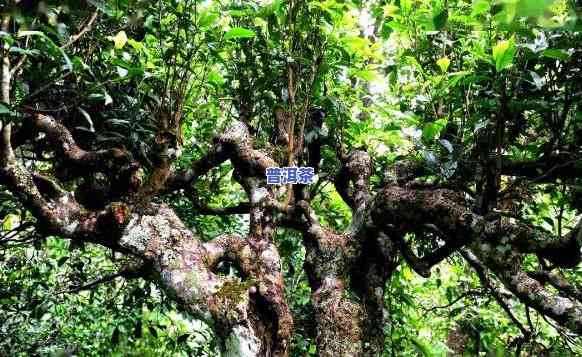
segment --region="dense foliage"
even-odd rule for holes
[[[93,189],[110,184],[106,175],[73,174],[57,151],[46,150],[43,136],[27,141],[18,137],[34,131],[25,120],[32,113],[48,114],[67,127],[84,150],[124,148],[141,164],[141,175],[149,176],[170,157],[176,170],[186,168],[209,153],[226,126],[236,120],[246,123],[255,145],[281,165],[317,163],[318,176],[311,188],[311,205],[322,225],[340,233],[349,227],[355,212],[337,185],[342,168],[342,153],[366,150],[373,162],[370,193],[395,184],[420,190],[449,189],[462,195],[472,212],[492,222],[517,223],[559,238],[577,231],[582,201],[582,9],[579,2],[564,0],[500,0],[282,1],[114,0],[60,1],[8,0],[1,5],[3,58],[9,60],[10,83],[0,108],[3,123],[13,122],[15,154],[26,169],[58,181],[90,210],[104,207],[111,191]],[[136,278],[133,257],[103,246],[70,240],[36,229],[36,217],[24,200],[0,180],[0,296],[0,355],[217,355],[221,343],[208,325],[191,317],[151,279]],[[580,331],[547,317],[510,292],[493,272],[477,273],[459,249],[423,275],[400,253],[385,284],[384,355],[532,355],[581,355]],[[204,243],[224,234],[246,235],[251,224],[248,214],[227,214],[219,210],[246,201],[246,192],[228,160],[183,190],[164,190],[152,200],[167,203]],[[288,353],[294,356],[317,355],[315,318],[310,282],[304,268],[307,253],[299,231],[280,226],[273,237],[283,264],[285,294],[295,323]],[[537,253],[524,254],[523,268],[530,272],[549,271],[567,279],[570,285],[566,292],[543,281],[548,290],[580,303],[582,282],[580,263],[566,268]],[[416,255],[423,256],[443,245],[437,238],[441,226],[427,222],[424,232],[407,232],[406,240]],[[241,280],[240,267],[224,263],[219,274]],[[288,127],[295,135],[281,136]],[[320,153],[310,152],[319,143]]]

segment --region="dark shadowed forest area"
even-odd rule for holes
[[[573,0],[0,0],[0,356],[223,356],[227,357],[346,356],[581,356],[582,347],[582,2]]]

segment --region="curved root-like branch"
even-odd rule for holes
[[[371,215],[374,222],[380,229],[392,234],[392,238],[396,237],[403,256],[419,274],[428,274],[429,268],[467,244],[478,259],[495,273],[505,286],[523,302],[544,315],[550,317],[571,329],[578,332],[582,331],[582,309],[576,300],[555,295],[546,290],[539,281],[529,276],[522,268],[523,256],[528,253],[535,253],[560,267],[575,267],[580,261],[580,231],[579,226],[563,238],[552,236],[544,232],[523,224],[511,224],[503,221],[489,222],[482,217],[475,214],[463,204],[463,198],[454,192],[442,189],[421,191],[394,186],[389,186],[380,192],[373,201]],[[401,236],[404,232],[416,232],[427,223],[436,226],[445,245],[422,258],[417,258]],[[560,284],[555,278],[554,283]]]
[[[64,158],[69,165],[77,170],[90,170],[94,172],[117,173],[120,168],[131,163],[132,159],[130,153],[123,149],[114,149],[91,151],[87,151],[79,147],[68,129],[63,125],[59,123],[51,117],[43,114],[36,113],[27,119],[33,121],[34,125],[39,132],[45,133],[51,143],[53,148],[58,154],[59,158]]]
[[[208,153],[200,159],[193,162],[189,168],[184,170],[172,173],[166,183],[168,190],[188,189],[197,179],[208,173],[211,169],[220,165],[228,159],[227,153],[219,143],[216,143],[216,145],[212,147]]]
[[[464,256],[476,270],[482,281],[526,337],[531,334],[515,317],[504,298],[487,279],[485,267],[491,270],[510,291],[528,306],[578,332],[582,332],[582,310],[579,305],[580,293],[557,274],[549,272],[526,273],[522,268],[523,255],[533,253],[559,267],[573,267],[579,263],[582,231],[579,226],[564,237],[556,237],[523,224],[510,224],[502,219],[492,222],[472,212],[463,196],[445,189],[423,190],[387,185],[373,199],[368,188],[373,166],[369,154],[360,150],[341,156],[342,166],[335,179],[336,189],[352,210],[352,223],[345,233],[339,234],[322,226],[309,202],[309,197],[299,194],[288,202],[279,202],[285,195],[285,188],[266,184],[265,169],[278,166],[264,151],[254,149],[251,135],[243,122],[233,122],[215,141],[213,148],[187,170],[173,173],[170,161],[152,174],[148,182],[135,190],[149,197],[163,189],[170,191],[182,189],[191,194],[194,181],[229,159],[234,169],[233,178],[241,184],[248,196],[248,202],[222,209],[205,207],[193,198],[194,206],[203,214],[250,213],[250,230],[247,237],[221,236],[208,243],[200,243],[167,206],[117,195],[120,202],[109,202],[92,211],[81,205],[82,199],[64,190],[57,181],[39,174],[32,174],[17,162],[11,144],[12,137],[10,123],[0,126],[0,182],[8,187],[34,215],[45,232],[72,239],[94,242],[142,259],[148,268],[148,277],[158,282],[164,290],[196,317],[208,322],[223,340],[222,351],[237,355],[287,355],[291,336],[292,319],[284,294],[281,260],[273,243],[277,223],[301,230],[306,251],[305,268],[312,292],[312,299],[318,327],[317,342],[320,355],[378,355],[382,352],[384,284],[396,265],[395,254],[397,250],[417,273],[427,277],[432,267],[463,247]],[[31,119],[37,132],[45,133],[57,157],[71,170],[101,172],[109,177],[132,183],[136,167],[127,151],[119,149],[88,151],[81,149],[65,127],[48,116],[36,114]],[[404,234],[425,232],[427,227],[445,243],[420,258]],[[239,267],[242,275],[240,280],[216,274],[217,263],[228,259]],[[569,297],[552,295],[543,285],[547,282]]]
[[[582,235],[577,228],[562,238],[557,237],[523,224],[512,224],[502,221],[490,222],[470,210],[464,202],[464,198],[457,193],[445,189],[429,190],[416,190],[395,186],[389,186],[378,193],[373,201],[371,214],[374,223],[381,228],[390,232],[395,229],[400,232],[419,232],[427,223],[438,227],[440,238],[444,239],[447,244],[432,254],[430,258],[425,259],[425,263],[435,264],[445,258],[460,247],[480,239],[494,245],[516,248],[521,253],[536,253],[560,267],[569,267],[576,266],[581,260],[580,250]]]
[[[342,166],[335,178],[335,182],[336,189],[344,201],[355,211],[369,200],[370,196],[368,189],[369,183],[369,179],[372,173],[372,162],[370,157],[367,152],[360,150],[356,150],[348,155],[342,162]],[[350,189],[350,182],[352,186]]]
[[[582,303],[582,292],[567,280],[563,275],[558,272],[553,271],[541,271],[528,272],[529,276],[539,281],[542,285],[548,283],[562,293],[568,296],[577,300]]]
[[[522,264],[523,256],[513,249],[509,249],[505,246],[494,247],[484,240],[471,244],[471,250],[486,266],[490,268],[509,290],[524,303],[538,311],[538,312],[555,320],[564,326],[578,333],[582,333],[582,306],[575,300],[569,298],[556,295],[545,289],[539,281],[529,276],[523,269]]]
[[[291,316],[283,294],[283,281],[280,266],[281,262],[275,247],[271,244],[233,236],[223,236],[204,244],[198,241],[168,207],[163,205],[149,207],[145,213],[131,215],[130,222],[125,229],[120,239],[120,244],[150,262],[163,288],[180,302],[195,316],[209,323],[224,340],[223,350],[232,353],[249,353],[253,355],[285,355],[287,352],[292,324]],[[243,281],[235,280],[215,274],[214,270],[220,259],[228,259],[238,264],[243,273]]]
[[[37,219],[40,226],[45,232],[76,240],[94,242],[142,259],[151,270],[148,275],[195,316],[208,322],[224,340],[223,351],[235,355],[286,355],[288,350],[292,321],[284,296],[281,262],[275,247],[265,235],[252,235],[247,239],[220,238],[206,245],[200,243],[167,206],[148,203],[136,205],[128,203],[111,203],[101,210],[92,211],[84,209],[76,200],[74,194],[64,191],[55,181],[40,175],[33,175],[17,162],[11,146],[11,125],[3,125],[0,141],[0,181],[12,191]],[[38,115],[36,119],[39,130],[46,133],[56,150],[73,166],[95,169],[113,169],[118,157],[115,151],[88,152],[79,148],[68,131],[50,118]],[[217,275],[213,271],[216,259],[229,254],[241,263],[248,278],[241,282]],[[265,209],[264,202],[268,197],[267,190],[259,188],[254,180],[247,187],[254,198],[258,193],[265,194],[252,202],[258,213]],[[255,217],[256,222],[266,231],[264,218]],[[260,162],[266,161],[259,155],[250,155]],[[227,136],[224,145],[232,145]],[[235,159],[242,160],[242,150]]]

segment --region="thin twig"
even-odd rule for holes
[[[482,290],[478,289],[473,289],[475,290],[471,290],[467,291],[460,295],[448,304],[439,306],[434,306],[430,308],[426,308],[422,307],[422,308],[425,312],[429,312],[433,311],[437,309],[442,309],[451,307],[453,305],[464,298],[471,296],[480,296],[484,294]]]
[[[95,10],[91,16],[88,21],[85,21],[85,24],[77,34],[70,37],[69,41],[59,48],[64,49],[70,46],[80,38],[86,33],[91,30],[92,27],[99,14],[99,9]]]
[[[92,289],[97,286],[104,283],[110,282],[120,277],[128,279],[139,277],[145,275],[145,268],[142,266],[138,266],[140,267],[126,268],[114,274],[112,274],[96,280],[88,284],[77,287],[71,289],[63,290],[56,292],[56,294],[71,293],[75,293],[81,291],[88,290]]]

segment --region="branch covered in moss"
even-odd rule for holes
[[[521,223],[511,224],[501,219],[493,222],[488,221],[483,217],[472,212],[462,195],[446,189],[426,190],[417,190],[396,186],[388,186],[378,193],[373,201],[371,215],[374,223],[381,229],[390,231],[395,229],[402,233],[421,231],[427,223],[437,227],[440,233],[439,235],[451,249],[443,248],[430,259],[435,263],[445,258],[457,248],[478,240],[490,242],[491,245],[512,247],[521,253],[536,253],[560,267],[572,267],[577,265],[581,260],[580,252],[581,240],[578,228],[561,238],[557,237],[540,230]]]
[[[40,132],[45,133],[55,151],[60,159],[64,159],[66,163],[76,170],[89,170],[92,172],[101,172],[105,173],[116,174],[123,166],[128,165],[133,161],[130,153],[124,149],[115,148],[106,150],[88,151],[83,149],[77,144],[69,130],[63,125],[59,123],[53,118],[43,114],[37,113],[27,117],[26,120],[31,120],[36,128]]]

